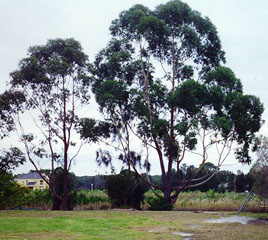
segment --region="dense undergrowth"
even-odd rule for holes
[[[207,192],[202,192],[198,191],[181,193],[177,201],[173,207],[173,210],[181,210],[204,211],[238,211],[247,197],[247,193],[240,193],[230,192],[220,193],[210,190]],[[87,190],[81,190],[77,192],[76,206],[75,206],[74,210],[91,210],[108,209],[112,208],[112,204],[106,192],[98,190],[91,191]],[[29,191],[19,203],[19,205],[15,208],[23,209],[32,208],[41,210],[47,210],[51,209],[52,201],[49,197],[49,192],[45,191]],[[263,207],[263,200],[258,196],[254,194],[246,206],[245,211],[254,212],[268,212],[267,208]],[[151,190],[145,193],[145,199],[141,206],[141,210],[148,210],[152,209],[151,202],[156,198]],[[130,208],[129,206],[125,206],[125,208]]]

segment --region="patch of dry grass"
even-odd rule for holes
[[[247,197],[247,194],[241,193],[219,193],[211,191],[203,193],[198,191],[194,192],[184,192],[180,194],[178,199],[175,205],[175,209],[177,210],[210,211],[238,211]],[[246,206],[245,211],[252,212],[263,212],[266,210],[260,206],[262,206],[262,201],[257,195],[253,195],[253,196],[250,200]]]

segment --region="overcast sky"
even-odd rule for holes
[[[0,89],[2,93],[5,89],[5,84],[9,77],[9,73],[17,69],[19,60],[25,57],[29,46],[46,44],[48,39],[59,38],[74,38],[82,44],[84,51],[92,61],[101,48],[105,47],[110,38],[109,31],[109,26],[112,20],[116,18],[121,11],[126,10],[135,4],[140,3],[153,9],[157,5],[168,1],[151,0],[47,0],[0,0]],[[208,16],[217,29],[221,40],[223,49],[226,53],[227,66],[232,69],[243,84],[245,93],[258,96],[266,108],[268,104],[267,84],[268,68],[267,60],[268,52],[268,0],[262,0],[193,0],[186,1],[191,8],[200,12],[204,16]],[[72,170],[78,175],[91,175],[103,172],[93,164],[95,157],[94,151],[95,147],[91,147],[92,151],[88,153],[89,146],[81,154]],[[236,172],[239,168],[246,172],[249,167],[243,167],[230,158],[225,164],[230,164],[227,169]],[[18,173],[28,171],[32,166],[28,165],[16,169]],[[261,133],[267,135],[268,122],[262,126]],[[264,111],[263,120],[268,120],[268,110]],[[15,139],[10,139],[14,143]],[[6,142],[2,142],[3,147]]]

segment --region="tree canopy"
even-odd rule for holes
[[[9,90],[10,91],[6,91],[0,95],[0,137],[1,139],[9,135],[9,134],[14,128],[14,121],[13,114],[20,110],[21,110],[22,107],[25,100],[25,97],[23,93],[19,91]]]
[[[151,184],[147,179],[143,178],[153,189],[160,189],[164,194],[164,198],[171,202],[175,201],[181,191],[189,187],[194,187],[193,181],[208,159],[208,149],[215,145],[217,154],[217,170],[229,153],[234,142],[236,146],[236,157],[241,162],[251,162],[249,153],[254,137],[254,133],[260,129],[263,106],[257,97],[244,94],[241,81],[237,78],[232,70],[224,66],[225,58],[216,28],[208,18],[193,10],[185,3],[178,0],[173,0],[157,7],[153,11],[140,4],[120,13],[119,17],[113,21],[110,27],[111,39],[105,48],[99,52],[95,59],[91,80],[96,100],[104,117],[110,125],[113,136],[120,143],[117,147],[129,166],[141,177],[134,160],[138,157],[146,168],[157,158],[162,174],[162,185]],[[200,157],[200,166],[195,173],[186,181],[182,180],[179,169],[181,163],[189,157],[188,152]],[[177,170],[177,185],[172,187],[172,166]],[[105,161],[113,159],[104,155]]]
[[[0,173],[5,172],[7,172],[14,169],[25,162],[26,160],[24,155],[21,150],[16,147],[12,147],[8,150],[10,151],[3,150],[0,156]]]

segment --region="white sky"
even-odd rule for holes
[[[153,9],[155,6],[168,1],[152,0],[75,0],[0,0],[0,92],[5,91],[5,84],[9,77],[9,73],[17,69],[19,60],[25,57],[29,46],[45,44],[48,39],[59,38],[73,38],[81,43],[86,54],[93,60],[98,51],[105,47],[110,38],[109,29],[111,21],[116,18],[121,11],[126,10],[135,4],[140,3]],[[186,1],[192,9],[196,10],[209,17],[217,29],[221,40],[223,49],[226,53],[227,64],[242,81],[245,93],[259,96],[266,109],[268,102],[267,85],[268,67],[266,58],[268,54],[268,29],[267,25],[268,15],[268,0],[262,0],[192,0]],[[94,166],[96,146],[87,146],[81,153],[73,170],[76,175],[93,175],[105,171]],[[225,163],[230,165],[226,168],[235,172],[240,169],[246,172],[249,167],[244,167],[231,158]],[[25,172],[32,168],[29,164],[16,169],[18,173]],[[265,123],[261,130],[261,134],[267,134],[268,123]],[[1,142],[2,146],[6,146],[7,142],[16,142],[14,135],[11,139]],[[268,119],[268,110],[264,111],[263,120]]]

